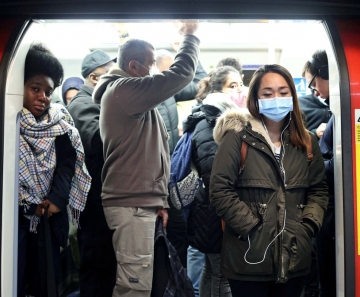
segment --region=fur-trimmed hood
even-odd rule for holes
[[[213,132],[213,136],[216,143],[219,145],[227,131],[232,130],[239,132],[243,130],[246,126],[250,126],[251,130],[263,136],[270,146],[271,147],[273,146],[271,140],[262,123],[257,119],[252,116],[246,108],[242,108],[240,111],[236,111],[232,110],[227,111],[218,118],[216,125]]]

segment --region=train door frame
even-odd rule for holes
[[[351,149],[345,149],[345,143],[351,143],[351,136],[347,132],[352,129],[348,120],[351,116],[350,94],[349,79],[346,58],[339,33],[339,29],[335,18],[329,17],[324,18],[314,18],[324,20],[324,24],[328,31],[328,36],[332,42],[334,52],[336,56],[340,80],[347,83],[340,84],[340,91],[343,101],[339,103],[340,111],[338,115],[341,122],[341,144],[346,153],[338,156],[336,163],[337,168],[342,172],[341,184],[337,185],[337,193],[341,194],[341,199],[347,197],[353,198],[353,190],[354,183],[352,174],[343,169],[348,166],[353,164]],[[353,204],[345,203],[347,201],[341,201],[341,205],[343,204],[344,208],[341,212],[344,216],[344,226],[340,226],[337,230],[338,233],[343,232],[343,244],[337,249],[340,254],[337,261],[338,265],[343,266],[343,273],[339,273],[338,268],[336,273],[344,275],[343,280],[337,279],[343,295],[346,291],[346,296],[355,296],[355,259],[354,248],[355,244],[354,235],[354,221]],[[22,25],[14,26],[13,33],[7,44],[7,48],[2,58],[0,66],[0,72],[2,79],[0,82],[0,91],[4,89],[4,94],[0,92],[0,113],[4,120],[5,110],[5,82],[20,42],[25,36],[26,31],[32,22],[22,19],[18,22]],[[13,280],[10,286],[4,280],[5,273],[8,274],[8,265],[4,260],[9,253],[10,248],[6,250],[1,244],[1,296],[13,296],[8,294],[16,285]],[[0,185],[0,189],[4,192],[6,183],[5,182],[4,169],[6,164],[5,159],[4,142],[4,132],[6,129],[6,121],[0,131],[1,135],[0,144],[3,149],[4,154],[0,158],[0,163],[3,169],[0,173],[0,177],[3,181]],[[2,215],[2,222],[1,226],[2,230],[1,243],[8,242],[3,227],[9,223],[5,220],[6,216]],[[275,18],[268,16],[269,19],[289,19],[289,16],[285,17],[278,16]],[[2,201],[2,214],[4,214],[4,201]],[[43,16],[38,19],[48,19]],[[15,253],[13,248],[12,260]],[[15,247],[15,239],[12,246]],[[224,16],[220,19],[227,19]],[[343,100],[348,97],[350,100]],[[13,230],[13,226],[8,230]],[[98,15],[95,19],[100,18]],[[16,189],[13,189],[14,194]],[[15,276],[13,271],[13,278]],[[253,19],[259,19],[258,17]]]

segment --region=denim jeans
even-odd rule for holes
[[[220,270],[221,259],[220,254],[205,254],[205,263],[202,272],[200,282],[200,297],[232,297],[231,290],[229,284],[228,279],[221,275]]]
[[[204,264],[204,254],[200,252],[196,249],[190,246],[188,247],[187,268],[187,272],[188,276],[192,282],[195,294],[195,297],[199,297],[199,287],[201,271],[202,271]]]

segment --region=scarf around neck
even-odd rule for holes
[[[55,137],[62,135],[67,134],[76,153],[75,173],[72,179],[68,207],[67,207],[69,219],[74,225],[78,227],[80,212],[84,209],[91,183],[91,178],[85,165],[85,160],[84,151],[78,130],[74,127],[74,123],[70,115],[64,107],[59,104],[51,104],[48,110],[39,118],[35,118],[31,112],[24,107],[20,114],[20,131],[19,164],[19,204],[24,206],[25,211],[29,208],[30,204],[42,204],[50,192],[56,164]],[[35,232],[40,219],[38,216],[29,214],[30,224],[30,231]]]

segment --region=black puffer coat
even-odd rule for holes
[[[193,112],[184,123],[184,132],[194,130],[192,141],[192,159],[197,171],[203,182],[203,186],[191,207],[188,222],[188,237],[189,243],[203,253],[221,253],[222,237],[221,220],[217,215],[214,207],[210,205],[209,194],[209,186],[211,170],[215,154],[218,147],[213,138],[213,131],[217,118],[221,115],[221,111],[217,107],[210,105],[199,105],[193,108]]]

